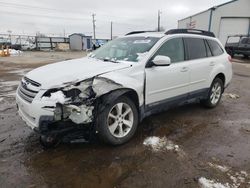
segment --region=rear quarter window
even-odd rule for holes
[[[185,38],[184,41],[185,39],[185,44],[187,49],[188,55],[188,59],[190,60],[203,58],[207,57],[207,50],[205,45],[205,41],[203,39],[197,38]]]
[[[218,43],[219,42],[217,42],[213,40],[207,40],[208,43],[210,48],[213,55],[214,56],[218,56],[223,54],[224,52],[224,51]]]

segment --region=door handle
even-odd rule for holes
[[[181,72],[187,72],[188,71],[188,67],[182,67],[181,70]]]
[[[215,62],[210,62],[210,66],[214,66],[215,64]]]

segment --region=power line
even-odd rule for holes
[[[55,19],[61,19],[76,20],[82,20],[80,21],[85,20],[91,21],[91,19],[85,18],[78,18],[74,17],[76,18],[70,17],[62,17],[54,16],[50,15],[52,16],[46,15],[32,14],[28,13],[24,13],[7,11],[3,10],[3,12],[1,9],[1,13],[2,12],[13,14],[13,13],[16,14],[23,15],[32,16],[43,17]]]
[[[159,16],[163,13],[159,10],[158,11],[158,32],[160,32],[160,21],[161,17]]]
[[[59,9],[49,8],[41,7],[33,6],[22,4],[12,3],[8,3],[0,1],[1,7],[4,6],[15,8],[19,8],[20,7],[25,8],[30,10],[30,8],[43,10],[52,11],[54,12],[55,11],[62,13],[61,12],[73,13],[74,14],[78,12],[72,11],[71,11],[63,9]],[[100,15],[109,17],[114,18],[120,18],[124,19],[126,17],[122,16],[123,17],[109,15],[107,14],[100,13]],[[85,11],[86,14],[90,14],[90,12],[87,12]]]
[[[18,7],[31,8],[44,10],[59,11],[67,11],[69,10],[56,9],[50,8],[40,7],[27,5],[14,3],[9,3],[0,1],[1,6],[13,6]]]
[[[0,1],[1,7],[4,6],[10,7],[13,6],[15,6],[11,8],[16,8],[20,7],[25,8],[30,10],[31,8],[33,9],[48,10],[50,11],[64,12],[76,14],[76,12],[72,12],[68,10],[59,9],[49,8],[33,6],[21,4],[13,3],[9,3]],[[55,16],[43,15],[28,13],[27,12],[23,13],[11,11],[1,10],[1,12],[3,12],[13,14],[17,14],[22,15],[20,14],[31,16],[45,17],[50,18],[61,19],[76,20],[74,19],[81,20],[86,20],[90,21],[91,20],[87,18],[71,17],[61,17]],[[138,27],[138,22],[137,24],[125,23],[122,21],[119,23],[116,24],[128,25],[130,26],[137,25]],[[112,18],[118,18],[120,17],[118,16],[114,16],[103,14],[101,14],[101,15]],[[106,21],[105,19],[101,19],[99,20]],[[79,15],[82,16],[87,16],[85,15]],[[124,18],[125,17],[121,17],[119,18]],[[143,26],[142,23],[141,26]]]
[[[113,22],[111,20],[111,34],[110,32],[111,36],[112,37],[110,37],[112,41],[113,37]]]

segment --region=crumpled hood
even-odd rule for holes
[[[118,63],[104,62],[100,60],[95,59],[86,57],[78,59],[70,60],[52,64],[40,67],[29,72],[26,77],[32,80],[41,84],[41,89],[49,89],[61,86],[69,82],[80,81],[105,73],[117,70],[127,68],[132,66],[128,63]]]

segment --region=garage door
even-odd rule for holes
[[[220,27],[219,38],[223,45],[225,45],[228,35],[244,34],[248,34],[249,30],[250,18],[222,18],[220,25]]]

